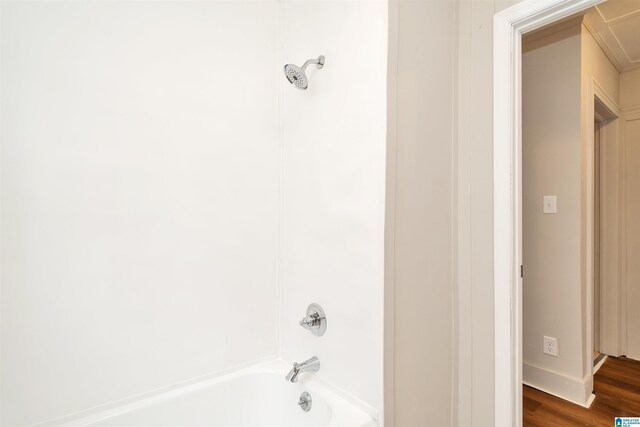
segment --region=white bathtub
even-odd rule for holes
[[[298,426],[375,427],[377,415],[370,409],[315,379],[313,373],[301,373],[298,383],[289,383],[283,378],[290,368],[289,364],[279,360],[259,364],[234,372],[178,387],[114,407],[73,419],[65,418],[44,425],[90,426],[240,426]],[[313,401],[311,411],[305,412],[298,405],[299,396],[304,391],[310,392]]]

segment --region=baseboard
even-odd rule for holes
[[[606,356],[605,354],[594,367],[593,370],[593,374],[595,375],[596,373],[602,366],[608,358],[607,354]]]
[[[525,362],[523,365],[523,383],[527,385],[576,404],[586,408],[590,407],[596,396],[592,393],[593,387],[592,380],[590,374],[581,379],[576,378]]]

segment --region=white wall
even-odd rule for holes
[[[525,366],[523,376],[525,383],[541,388],[550,388],[537,370],[558,372],[577,381],[582,381],[582,357],[581,238],[581,54],[581,27],[579,23],[568,29],[536,41],[535,46],[528,48],[525,42],[523,57],[522,97],[523,221],[523,261],[526,273],[523,282],[523,358]],[[559,357],[545,355],[541,349],[544,335],[558,338],[560,352]],[[542,210],[543,195],[556,195],[558,203],[558,214],[544,214]]]
[[[285,83],[282,94],[283,103],[282,130],[284,149],[283,273],[281,295],[281,349],[283,357],[292,361],[302,361],[316,354],[322,363],[319,375],[382,413],[382,369],[384,217],[385,197],[387,3],[383,1],[306,2],[288,1],[282,3],[281,28],[284,49],[282,63],[299,63],[322,54],[326,56],[326,64],[322,70],[308,67],[309,89],[303,92]],[[307,304],[317,302],[326,310],[328,321],[327,333],[320,339],[300,327],[297,322],[304,316]]]
[[[626,356],[640,361],[640,316],[637,311],[638,301],[640,301],[640,230],[640,200],[638,188],[640,188],[640,114],[636,111],[635,115],[626,120],[624,133],[626,145],[627,187],[626,195],[628,208],[627,213],[627,267],[626,274],[627,294],[624,303],[627,316],[627,346]]]
[[[393,332],[386,343],[394,348],[384,364],[393,381],[384,385],[393,389],[393,402],[385,402],[388,409],[392,403],[393,414],[386,416],[386,426],[452,425],[452,381],[454,377],[453,272],[453,152],[454,100],[456,23],[455,2],[449,0],[409,1],[399,0],[397,4],[397,44],[390,49],[390,54],[397,62],[390,72],[390,92],[396,96],[389,101],[390,122],[396,124],[395,132],[389,135],[389,154],[393,159],[387,190],[390,215],[387,219],[387,228],[392,231],[386,245],[390,246],[385,268],[392,270],[385,285],[394,287],[388,292],[386,312],[393,320]]]
[[[583,24],[582,27],[582,47],[581,51],[582,57],[582,79],[583,93],[585,98],[591,86],[594,81],[610,99],[612,103],[619,105],[621,95],[619,90],[620,82],[620,74],[611,62],[592,35]],[[593,100],[585,99],[583,105],[586,106]],[[591,122],[592,120],[584,114],[587,121]],[[591,123],[589,128],[593,129],[593,123]]]
[[[277,353],[276,266],[278,198],[277,86],[283,77],[276,53],[277,6],[276,2],[2,2],[2,332],[2,425],[19,425],[40,421]],[[328,72],[322,75],[340,81],[337,63],[360,67],[367,64],[328,48]],[[356,314],[342,324],[368,327],[373,350],[378,348],[374,332],[379,325],[378,311],[368,319]],[[378,203],[380,149],[373,150],[368,197]],[[328,305],[331,334],[341,330],[339,319],[353,314]],[[377,259],[362,257],[362,270]],[[379,283],[361,279],[375,291]],[[304,312],[300,303],[294,307],[296,317]],[[312,45],[301,57],[317,51]],[[339,285],[352,284],[351,275]],[[372,141],[353,139],[364,146]]]
[[[516,1],[510,0],[470,0],[458,2],[458,36],[456,98],[455,110],[458,119],[454,126],[455,156],[455,248],[456,259],[454,269],[456,283],[454,296],[456,328],[457,366],[458,373],[454,397],[454,425],[494,426],[494,338],[493,251],[493,71],[493,15]]]
[[[587,403],[592,391],[592,323],[593,235],[594,92],[596,85],[615,106],[618,100],[619,74],[578,18],[525,37],[523,61],[523,262],[525,269],[523,284],[523,379],[525,383],[581,404]],[[558,338],[559,356],[555,357],[543,354],[542,344],[544,335]],[[543,214],[542,209],[543,195],[557,195],[558,214]],[[612,154],[617,142],[608,138],[604,144],[605,155]],[[603,218],[612,212],[603,210]]]
[[[640,67],[620,74],[620,106],[624,109],[632,108],[640,106]]]
[[[626,280],[626,298],[623,302],[626,315],[626,356],[640,361],[640,316],[637,309],[637,304],[640,299],[640,220],[640,198],[638,189],[640,188],[640,68],[620,74],[620,85],[621,105],[623,109],[622,122],[623,145],[625,150],[625,156],[626,182],[624,187],[624,196],[626,204],[626,259],[624,264]]]

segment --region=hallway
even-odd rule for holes
[[[523,406],[524,426],[613,426],[615,417],[629,417],[640,416],[640,362],[625,358],[614,358],[610,357],[595,375],[594,384],[594,392],[597,397],[589,410],[524,385],[523,400]]]

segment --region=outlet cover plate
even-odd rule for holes
[[[543,343],[543,352],[546,354],[556,357],[558,357],[558,342],[556,338],[552,337],[544,336]]]

